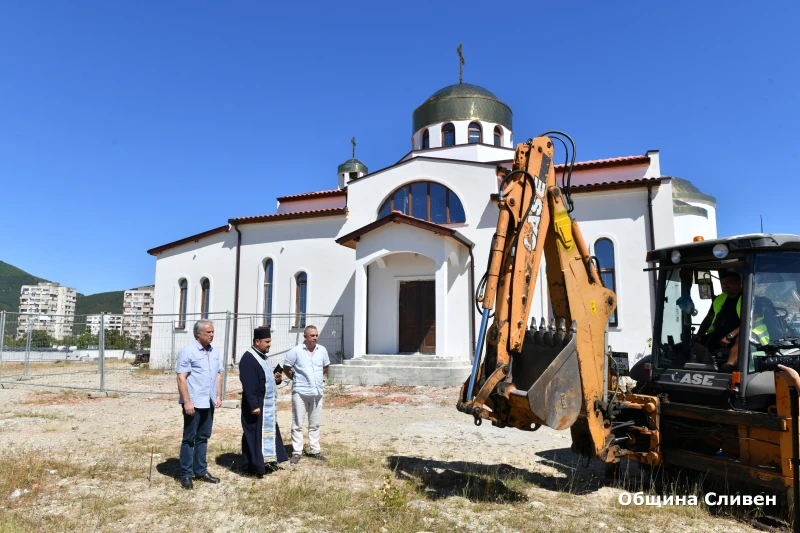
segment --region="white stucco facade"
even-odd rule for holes
[[[491,195],[497,192],[496,165],[510,166],[513,156],[511,128],[503,127],[502,147],[487,145],[496,123],[480,121],[485,144],[467,144],[470,120],[451,120],[456,128],[456,146],[441,147],[441,123],[427,125],[412,134],[413,150],[389,167],[369,173],[355,158],[342,164],[338,173],[331,172],[331,190],[280,198],[276,214],[229,220],[228,226],[150,250],[156,257],[155,314],[172,314],[180,312],[180,280],[188,280],[187,310],[200,312],[200,283],[204,277],[211,282],[211,312],[265,313],[265,260],[272,263],[272,314],[298,313],[297,274],[306,273],[306,313],[344,316],[344,359],[356,359],[369,354],[396,355],[400,353],[400,285],[410,281],[433,281],[435,308],[435,352],[429,355],[469,361],[480,319],[473,301],[473,291],[486,267],[490,244],[496,228],[498,209]],[[654,313],[654,274],[645,271],[647,250],[690,241],[699,233],[706,239],[717,237],[714,199],[688,189],[683,179],[678,197],[672,187],[678,178],[663,177],[659,152],[653,150],[644,155],[575,164],[572,181],[575,209],[572,215],[578,222],[592,254],[598,239],[608,239],[613,245],[614,264],[600,266],[613,269],[618,303],[618,323],[608,329],[608,342],[614,351],[627,353],[632,361],[647,351]],[[412,224],[407,217],[387,222],[378,216],[381,206],[397,189],[419,181],[445,186],[462,203],[464,222]],[[537,321],[550,313],[542,267],[530,313]],[[421,149],[422,130],[428,130],[431,148]],[[238,274],[238,299],[234,293]],[[155,351],[150,361],[159,361]]]

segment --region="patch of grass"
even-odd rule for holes
[[[0,506],[9,503],[13,504],[34,498],[38,494],[38,490],[34,490],[34,485],[41,487],[48,483],[49,470],[57,470],[60,476],[69,476],[75,474],[79,469],[69,461],[54,459],[44,452],[33,450],[16,450],[10,455],[0,458]],[[7,500],[15,489],[25,489],[33,491],[18,500]]]
[[[37,391],[27,395],[21,404],[32,405],[54,405],[75,404],[84,401],[88,401],[87,393],[85,392],[70,390],[62,390],[58,392],[46,391]]]
[[[15,412],[7,415],[5,413],[0,419],[14,419],[33,418],[37,418],[49,420],[61,420],[64,418],[53,413],[35,412]]]

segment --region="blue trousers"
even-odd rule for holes
[[[180,477],[198,477],[207,474],[207,444],[212,432],[214,409],[213,404],[204,409],[195,408],[194,415],[188,415],[183,411],[184,426],[183,435],[180,451]]]

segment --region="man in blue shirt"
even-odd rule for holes
[[[291,433],[293,454],[290,462],[294,465],[299,462],[303,448],[303,427],[306,417],[308,417],[308,428],[310,456],[319,460],[328,460],[321,454],[320,443],[320,424],[323,401],[323,375],[327,373],[330,363],[329,356],[325,347],[317,344],[319,335],[316,326],[308,325],[304,332],[304,342],[288,352],[284,362],[284,371],[289,379],[293,379],[292,398],[292,429]]]
[[[211,344],[214,337],[214,324],[207,320],[200,320],[195,323],[193,330],[196,341],[178,352],[176,372],[180,398],[179,402],[182,406],[184,427],[180,453],[180,481],[182,488],[193,489],[193,477],[212,483],[217,483],[221,480],[208,473],[206,456],[208,440],[212,429],[214,409],[221,407],[222,365],[218,351]]]

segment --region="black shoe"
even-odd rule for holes
[[[299,463],[301,456],[298,454],[294,455],[293,455],[290,461],[290,463],[293,465],[297,465],[295,464]]]
[[[193,482],[191,477],[183,477],[181,478],[180,479],[180,483],[183,489],[193,489]]]
[[[277,462],[269,462],[265,464],[265,473],[269,474],[270,473],[280,470],[280,469]]]
[[[220,478],[212,476],[210,473],[206,472],[204,475],[200,476],[196,476],[196,479],[202,480],[207,482],[216,484],[220,482]]]
[[[315,453],[317,454],[310,453],[309,456],[310,457],[317,460],[324,461],[328,461],[328,459],[320,453]]]

